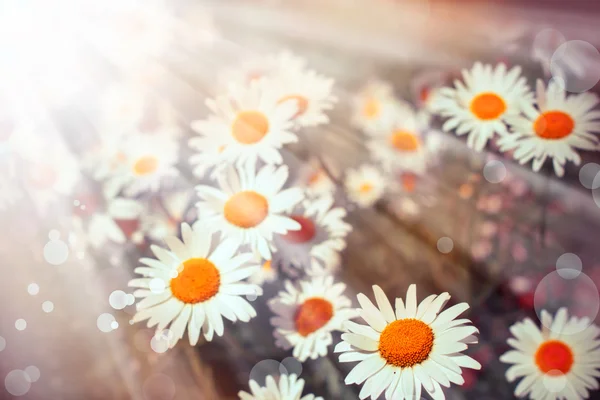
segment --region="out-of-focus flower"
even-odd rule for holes
[[[277,168],[270,166],[265,166],[256,173],[247,169],[237,169],[231,168],[225,173],[219,176],[218,180],[220,189],[204,185],[200,185],[196,187],[200,200],[197,204],[199,216],[199,222],[211,229],[222,232],[226,237],[233,237],[237,239],[243,244],[249,244],[254,252],[259,253],[265,260],[271,260],[273,233],[284,234],[291,230],[298,230],[302,227],[298,222],[284,215],[303,199],[303,194],[301,188],[291,188],[282,190],[288,177],[288,166],[281,166]]]
[[[321,277],[307,281],[301,281],[298,286],[287,280],[285,284],[285,290],[279,292],[277,296],[269,301],[269,306],[276,316],[270,319],[274,329],[275,344],[286,350],[293,348],[293,356],[302,362],[306,361],[308,358],[315,359],[326,356],[333,339],[331,333],[342,330],[343,323],[356,316],[356,311],[351,308],[351,300],[342,294],[347,286],[342,283],[334,283],[333,277]]]
[[[439,89],[432,105],[435,112],[448,119],[443,125],[443,131],[449,131],[454,130],[458,136],[468,134],[467,145],[477,151],[481,151],[489,140],[496,134],[503,136],[508,133],[505,123],[509,117],[518,116],[524,107],[531,102],[532,96],[519,67],[514,67],[508,71],[505,65],[501,63],[494,68],[490,65],[484,65],[478,62],[471,70],[462,70],[464,82],[456,80],[454,88],[443,88]]]
[[[386,400],[421,398],[422,386],[435,399],[445,399],[441,386],[449,387],[451,383],[461,385],[465,382],[461,374],[461,368],[481,369],[481,365],[469,356],[462,354],[469,344],[478,343],[475,335],[479,332],[471,323],[470,319],[455,319],[470,307],[467,303],[461,303],[440,312],[450,298],[450,294],[432,295],[417,304],[416,285],[409,286],[405,303],[401,298],[396,298],[395,311],[380,286],[373,286],[377,307],[361,292],[357,297],[360,304],[359,314],[369,325],[362,325],[349,321],[344,325],[350,332],[342,334],[342,341],[335,348],[335,352],[341,352],[340,362],[359,362],[346,377],[345,384],[363,384],[359,398],[377,400],[384,392]]]
[[[160,203],[160,207],[151,207],[157,203],[151,203],[147,208],[140,216],[140,223],[138,232],[136,232],[136,238],[140,241],[146,235],[155,241],[162,241],[165,236],[177,236],[179,232],[179,226],[183,221],[192,197],[192,192],[188,191],[177,191],[179,192],[167,193],[156,199]]]
[[[512,116],[506,120],[511,126],[511,134],[503,137],[499,140],[500,150],[505,151],[514,150],[513,157],[522,164],[533,160],[532,167],[534,171],[539,171],[547,158],[551,158],[556,175],[563,176],[565,161],[571,161],[576,165],[580,164],[581,158],[575,149],[592,150],[598,150],[599,142],[597,134],[600,133],[600,111],[592,110],[600,101],[594,93],[584,93],[567,96],[563,89],[555,82],[551,82],[546,90],[542,81],[537,82],[537,109],[533,107],[528,107],[524,109],[525,116]]]
[[[249,385],[251,393],[241,391],[238,393],[240,400],[272,400],[276,399],[287,400],[323,400],[323,397],[317,397],[313,394],[302,396],[302,393],[305,383],[303,379],[298,379],[297,375],[292,374],[290,375],[283,375],[279,377],[279,382],[277,383],[274,377],[270,375],[266,377],[266,386],[264,387],[259,386],[257,382],[253,380],[250,380]]]
[[[274,265],[271,260],[267,260],[262,263],[261,268],[249,278],[249,282],[259,285],[261,285],[266,282],[272,282],[276,280],[278,276],[278,270]]]
[[[348,197],[355,203],[362,207],[370,207],[383,196],[386,188],[386,178],[376,167],[369,165],[363,165],[356,169],[347,170],[345,181],[345,187]]]
[[[228,94],[207,100],[207,105],[213,114],[206,119],[192,122],[192,128],[204,138],[202,144],[211,153],[221,150],[219,161],[223,166],[234,163],[254,168],[258,158],[268,164],[281,164],[283,160],[279,152],[283,145],[297,141],[297,136],[291,132],[294,124],[293,119],[298,110],[296,102],[286,102],[280,103],[274,87],[264,80],[260,80],[243,87],[231,85]],[[195,149],[200,149],[199,145],[194,145]]]
[[[506,377],[509,382],[522,378],[515,390],[515,396],[520,397],[529,396],[532,400],[552,399],[588,399],[590,390],[597,389],[600,364],[600,329],[595,325],[588,326],[589,322],[587,318],[569,317],[567,309],[562,307],[554,317],[544,310],[541,314],[543,328],[540,329],[531,319],[526,319],[511,326],[510,330],[515,338],[508,338],[508,343],[513,349],[501,356],[500,361],[513,365],[506,371]]]
[[[105,191],[110,198],[122,191],[127,196],[134,196],[146,191],[157,191],[165,179],[178,176],[179,172],[175,167],[178,157],[178,144],[174,139],[165,135],[152,135],[136,134],[127,137],[121,148],[120,156],[124,159],[115,170],[106,178]]]
[[[290,213],[290,217],[301,225],[300,230],[290,231],[284,235],[276,235],[274,241],[277,252],[273,258],[275,264],[282,265],[286,268],[292,266],[299,268],[312,275],[320,275],[330,272],[339,265],[340,258],[339,254],[346,246],[345,237],[353,228],[343,220],[347,212],[341,207],[333,207],[334,201],[331,196],[326,195],[313,200],[307,200]]]
[[[136,322],[148,320],[148,327],[157,326],[157,332],[162,332],[168,325],[171,335],[170,348],[182,338],[187,327],[190,344],[195,346],[202,332],[206,340],[211,341],[215,333],[221,337],[224,332],[223,317],[233,322],[238,321],[247,322],[256,315],[254,308],[240,296],[262,294],[260,287],[256,285],[245,283],[244,280],[253,274],[259,267],[248,262],[253,258],[251,253],[236,254],[238,250],[238,243],[231,238],[220,241],[212,252],[211,233],[183,223],[181,227],[183,241],[174,236],[165,238],[169,251],[152,244],[151,248],[157,259],[143,258],[139,261],[146,266],[136,268],[135,272],[144,276],[130,281],[128,286],[138,288],[133,295],[142,299],[136,303],[137,312],[132,320]]]
[[[321,162],[316,159],[312,159],[301,167],[298,174],[297,186],[304,187],[308,196],[313,197],[318,197],[322,195],[333,195],[337,186],[335,184],[332,180],[321,164]]]
[[[373,80],[360,90],[353,100],[352,121],[354,125],[363,130],[368,134],[375,134],[389,126],[395,115],[397,106],[397,100],[394,96],[393,89],[389,83],[377,80]]]

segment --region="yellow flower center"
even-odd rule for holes
[[[361,193],[365,194],[370,192],[373,190],[373,186],[371,183],[365,182],[360,185],[358,189],[360,193]]]
[[[538,117],[534,123],[534,130],[537,136],[550,140],[561,139],[570,135],[573,131],[575,125],[574,121],[570,115],[561,111],[550,111],[543,113]]]
[[[506,103],[501,97],[494,93],[489,92],[487,93],[482,93],[473,98],[470,105],[471,112],[480,120],[491,120],[496,119],[502,115],[506,110]]]
[[[381,356],[386,360],[388,364],[403,368],[410,367],[421,363],[428,358],[433,346],[434,336],[432,329],[422,321],[414,319],[401,319],[388,324],[381,334],[378,349]]]
[[[260,224],[268,215],[269,207],[267,199],[263,196],[253,191],[242,191],[230,197],[230,199],[225,203],[224,210],[225,219],[232,224],[242,228],[252,228]]]
[[[368,97],[365,101],[363,105],[363,109],[362,112],[365,117],[369,119],[373,119],[377,117],[379,115],[380,111],[380,105],[379,101],[375,98],[371,97]]]
[[[271,260],[267,260],[263,265],[262,268],[265,271],[271,271],[272,269],[272,267]]]
[[[307,98],[303,96],[299,95],[289,95],[280,99],[278,103],[282,103],[291,100],[295,100],[297,107],[297,111],[295,115],[294,114],[294,118],[296,118],[304,114],[308,108],[309,103]]]
[[[185,303],[192,304],[203,302],[213,297],[218,293],[220,286],[220,273],[213,263],[206,259],[202,258],[192,258],[185,261],[179,267],[179,272],[177,277],[171,279],[170,284],[171,291],[174,297]]]
[[[558,375],[557,371],[563,374],[567,374],[571,369],[574,362],[574,358],[571,348],[562,341],[554,340],[550,340],[541,344],[535,354],[535,361],[540,370],[545,374]]]
[[[295,323],[297,332],[303,336],[307,336],[326,325],[333,315],[333,305],[328,301],[323,298],[315,297],[306,300],[298,308],[295,315]]]
[[[269,132],[269,122],[267,118],[263,113],[256,111],[243,111],[238,114],[231,127],[232,136],[240,143],[245,144],[253,144],[258,142]]]
[[[158,168],[159,163],[157,158],[153,156],[143,156],[136,161],[133,166],[133,170],[135,174],[139,176],[148,175],[154,173]]]
[[[403,152],[409,152],[416,151],[420,146],[420,141],[418,137],[414,134],[410,132],[400,130],[393,133],[390,138],[391,145],[397,150]]]

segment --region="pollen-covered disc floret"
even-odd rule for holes
[[[200,136],[192,139],[189,144],[199,152],[192,161],[209,161],[218,169],[234,163],[254,169],[259,159],[266,164],[281,164],[283,160],[279,152],[283,145],[298,141],[296,136],[292,131],[295,116],[298,112],[298,103],[291,101],[281,101],[281,96],[273,83],[260,79],[245,85],[231,85],[226,94],[206,101],[207,106],[213,114],[203,120],[194,121],[191,126]],[[215,158],[202,156],[208,154]]]
[[[383,394],[386,400],[421,399],[422,387],[435,399],[445,399],[441,386],[449,387],[451,382],[462,386],[464,382],[461,373],[461,368],[481,369],[481,365],[470,357],[462,354],[469,344],[478,343],[475,335],[479,332],[468,319],[455,319],[470,307],[465,302],[441,311],[450,298],[449,294],[431,295],[418,304],[416,296],[416,285],[410,285],[405,302],[400,298],[396,298],[394,310],[380,286],[373,286],[377,305],[375,305],[362,293],[357,296],[360,305],[359,314],[368,325],[363,325],[348,321],[344,327],[350,332],[342,334],[342,341],[335,348],[335,352],[343,353],[339,356],[340,362],[359,362],[346,377],[345,384],[363,384],[359,395],[360,399],[370,398],[376,400]]]
[[[588,318],[569,317],[566,307],[561,309],[553,316],[543,309],[541,316],[543,325],[541,329],[529,318],[511,325],[510,330],[514,337],[507,339],[512,349],[500,357],[500,361],[513,365],[506,371],[506,377],[509,382],[522,378],[515,388],[515,395],[520,398],[528,397],[533,400],[590,399],[590,392],[599,388],[600,366],[600,327],[590,324]]]
[[[303,199],[302,189],[296,188],[282,189],[288,178],[288,166],[281,166],[277,168],[270,166],[265,166],[255,173],[253,168],[231,168],[217,178],[220,189],[204,185],[197,186],[197,192],[201,200],[197,204],[200,222],[209,229],[222,232],[226,237],[234,237],[243,244],[249,244],[254,252],[260,254],[266,261],[271,259],[273,233],[285,234],[289,231],[301,229],[301,225],[293,219],[282,214],[291,209]]]
[[[308,358],[314,359],[326,355],[328,346],[332,344],[332,331],[341,330],[344,322],[356,316],[356,311],[350,308],[351,302],[346,296],[342,295],[346,286],[342,283],[334,283],[333,277],[321,277],[308,281],[301,281],[298,285],[294,285],[290,281],[286,281],[284,290],[269,302],[269,306],[276,316],[271,319],[271,323],[274,327],[274,336],[276,340],[276,345],[285,349],[293,348],[293,356],[304,362]]]
[[[251,393],[240,391],[238,394],[240,400],[323,400],[323,398],[312,394],[302,395],[303,388],[305,383],[303,379],[298,379],[297,375],[293,374],[289,375],[283,375],[276,377],[269,375],[266,378],[266,382],[265,386],[260,386],[255,380],[250,380],[249,385]]]
[[[181,224],[181,230],[183,241],[174,236],[165,238],[169,250],[153,245],[151,249],[157,259],[143,258],[139,260],[144,266],[136,268],[135,272],[144,276],[129,281],[129,286],[138,288],[133,295],[142,299],[136,304],[137,312],[133,318],[134,323],[148,319],[148,327],[156,326],[159,333],[169,326],[171,348],[182,338],[187,327],[190,344],[195,345],[198,341],[201,332],[209,342],[215,334],[222,337],[224,330],[223,317],[233,322],[238,320],[247,322],[256,315],[255,309],[241,296],[262,294],[260,286],[243,282],[261,267],[251,262],[253,255],[249,253],[238,254],[238,242],[231,238],[212,243],[211,232],[203,230],[198,224],[192,229],[188,224]]]
[[[478,62],[470,70],[462,70],[463,81],[456,80],[453,88],[442,88],[436,91],[436,95],[432,102],[431,108],[438,114],[448,119],[443,126],[444,131],[454,130],[458,136],[468,134],[467,142],[468,146],[478,151],[482,150],[488,141],[496,134],[503,136],[508,133],[506,123],[509,118],[518,116],[521,112],[532,100],[532,95],[521,72],[520,67],[514,67],[507,71],[506,65],[502,63],[494,67],[488,64],[484,65]]]
[[[514,150],[513,157],[522,164],[532,161],[532,167],[534,171],[538,171],[547,159],[551,159],[556,176],[564,176],[564,164],[569,160],[578,166],[582,160],[576,150],[584,150],[597,151],[600,141],[598,137],[600,130],[600,114],[593,109],[600,103],[598,96],[593,93],[572,94],[567,96],[566,92],[553,80],[546,89],[543,82],[538,81],[536,101],[537,107],[530,106],[524,109],[524,114],[506,119],[511,127],[511,134],[501,138],[498,143],[501,151],[509,151]]]

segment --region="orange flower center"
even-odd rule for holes
[[[471,101],[470,108],[471,112],[480,120],[492,120],[497,118],[503,114],[506,110],[506,103],[501,97],[494,93],[488,92],[490,93],[482,93],[478,95]]]
[[[381,334],[379,344],[379,353],[388,363],[398,367],[410,367],[421,363],[427,359],[432,349],[434,340],[434,335],[432,329],[422,321],[414,319],[401,319],[388,324]]]
[[[411,152],[416,150],[420,147],[420,142],[418,137],[412,133],[405,131],[396,131],[390,136],[390,141],[393,147],[397,150],[403,152]]]
[[[333,317],[333,305],[328,301],[322,298],[314,297],[306,300],[298,308],[295,315],[295,323],[297,332],[303,336],[307,336],[324,326]]]
[[[430,93],[430,89],[427,87],[422,87],[419,93],[419,98],[422,103],[426,103],[429,98]]]
[[[232,125],[232,135],[239,143],[246,144],[253,144],[258,142],[268,133],[269,127],[269,122],[267,118],[263,113],[256,111],[243,111],[238,114]]]
[[[373,185],[369,183],[364,183],[359,186],[359,192],[364,194],[368,193],[373,189]]]
[[[557,340],[550,340],[541,344],[535,354],[535,361],[540,370],[545,374],[558,375],[556,371],[560,371],[563,375],[569,372],[574,362],[573,354],[569,346],[562,342]]]
[[[153,156],[143,156],[136,161],[133,166],[134,173],[139,176],[148,175],[154,173],[158,168],[158,159]]]
[[[561,139],[570,135],[573,130],[575,125],[574,121],[570,115],[561,111],[550,111],[543,113],[538,117],[534,123],[534,130],[537,136],[546,139],[554,140],[557,139]]]
[[[364,103],[362,113],[363,111],[363,114],[366,118],[371,119],[375,118],[379,115],[380,111],[380,106],[379,102],[376,98],[370,97],[368,97]]]
[[[409,172],[404,172],[406,173],[402,173],[401,178],[402,185],[405,191],[408,192],[412,192],[415,190],[417,179],[417,175],[413,173]]]
[[[192,258],[185,261],[179,268],[177,277],[171,279],[170,284],[171,291],[174,297],[185,303],[192,304],[203,302],[213,297],[218,293],[220,286],[220,273],[213,263],[206,259],[202,258]]]
[[[299,117],[305,113],[307,109],[309,104],[308,99],[306,99],[306,97],[299,95],[289,95],[280,99],[278,103],[280,104],[287,101],[292,100],[296,102],[297,107],[297,111],[293,118],[295,118]]]
[[[319,169],[314,172],[309,176],[308,181],[308,185],[311,186],[316,184],[325,178],[326,176],[325,172],[323,170]]]
[[[310,241],[314,237],[316,233],[316,229],[315,225],[312,220],[302,216],[296,215],[290,217],[301,225],[300,230],[293,231],[289,231],[284,237],[287,241],[294,243],[304,243]]]
[[[265,271],[271,271],[272,269],[272,267],[271,260],[267,260],[263,265],[262,268]]]
[[[225,219],[232,224],[242,228],[251,228],[258,225],[267,217],[269,208],[267,199],[263,196],[253,191],[242,191],[230,197],[230,199],[225,203],[224,210]]]

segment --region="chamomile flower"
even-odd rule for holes
[[[281,265],[285,268],[292,266],[299,268],[312,275],[321,275],[337,267],[340,260],[340,253],[346,246],[346,236],[352,230],[352,226],[344,221],[347,212],[341,207],[333,207],[335,199],[327,194],[319,198],[305,201],[290,213],[290,218],[299,223],[301,227],[299,230],[291,231],[284,235],[275,235],[274,242],[278,252],[273,255],[273,260],[277,265]]]
[[[373,286],[377,307],[362,293],[357,296],[361,308],[358,313],[369,325],[362,325],[349,321],[344,325],[350,332],[342,334],[342,341],[335,348],[335,352],[341,352],[340,362],[359,362],[346,377],[345,383],[363,385],[359,395],[360,399],[370,398],[376,400],[385,392],[385,400],[421,399],[422,387],[435,399],[445,399],[441,386],[449,387],[451,382],[462,386],[464,382],[461,373],[461,368],[481,369],[481,365],[470,357],[462,354],[469,344],[478,342],[474,335],[479,331],[466,319],[455,318],[468,309],[468,304],[462,303],[440,312],[450,297],[448,293],[429,296],[418,305],[416,294],[416,284],[409,287],[405,303],[400,297],[395,299],[395,311],[380,286]]]
[[[73,220],[77,230],[84,232],[86,241],[96,249],[100,248],[109,241],[121,244],[126,242],[126,236],[115,220],[134,220],[139,216],[142,209],[141,204],[135,200],[120,198],[106,199],[105,210],[98,210],[89,214],[89,218],[82,218],[82,216],[76,215]],[[93,206],[85,202],[86,210],[90,210]]]
[[[245,86],[261,79],[276,79],[285,74],[293,74],[305,70],[307,64],[306,60],[288,51],[282,51],[270,55],[253,57],[243,62],[240,66],[236,66],[225,70],[219,77],[219,81],[222,87],[227,88],[232,85],[241,86]]]
[[[375,80],[370,82],[357,94],[353,100],[353,112],[352,121],[354,125],[363,130],[368,134],[376,134],[390,123],[396,111],[397,101],[394,96],[393,89],[391,85],[385,82]]]
[[[220,160],[224,163],[230,164],[236,162],[241,165],[253,168],[259,158],[267,164],[281,164],[283,160],[279,152],[283,145],[298,141],[296,135],[290,131],[294,124],[293,119],[299,109],[292,101],[280,102],[274,86],[262,79],[246,86],[231,86],[228,94],[207,100],[206,104],[213,114],[204,120],[192,122],[192,129],[207,139],[206,143],[208,151],[214,151],[222,146],[223,149]]]
[[[277,168],[270,166],[264,166],[256,173],[245,168],[241,169],[230,168],[226,173],[219,176],[218,180],[220,189],[204,185],[200,185],[196,187],[198,195],[202,199],[197,204],[199,215],[199,221],[217,231],[221,231],[226,237],[235,237],[243,244],[247,244],[265,259],[270,261],[273,233],[284,234],[291,230],[297,230],[302,227],[299,223],[283,214],[302,200],[303,196],[302,189],[296,188],[282,189],[288,177],[288,166],[281,166]]]
[[[298,379],[297,375],[292,374],[290,375],[281,375],[277,384],[274,377],[270,375],[266,377],[266,386],[262,387],[254,380],[250,380],[249,385],[251,393],[241,391],[238,393],[240,400],[323,400],[323,397],[317,397],[313,394],[302,396],[302,393],[305,383],[303,379]]]
[[[279,102],[291,102],[296,105],[297,110],[293,118],[297,126],[304,127],[311,127],[330,122],[325,112],[332,109],[337,99],[332,94],[333,79],[324,77],[311,70],[302,70],[300,71],[294,71],[282,74],[273,81],[278,90]]]
[[[128,137],[123,145],[121,155],[124,161],[107,179],[105,188],[108,196],[112,197],[121,191],[127,196],[134,196],[146,191],[156,191],[161,185],[165,178],[172,178],[179,174],[175,166],[178,155],[178,143],[173,139],[164,135],[149,135],[137,134]]]
[[[194,137],[189,140],[189,147],[193,149],[196,152],[190,157],[189,161],[192,165],[194,175],[199,178],[204,178],[207,174],[207,172],[212,170],[211,176],[215,176],[222,170],[223,165],[219,166],[223,160],[222,157],[226,140],[224,139],[220,142],[215,143],[216,138],[208,137]]]
[[[371,207],[375,202],[381,198],[385,191],[386,184],[386,180],[384,176],[376,167],[369,165],[363,165],[358,168],[347,171],[345,181],[345,187],[348,197],[355,203],[362,207]]]
[[[157,259],[145,258],[139,259],[144,266],[136,268],[135,272],[144,276],[130,281],[128,286],[138,288],[133,295],[141,299],[136,305],[137,312],[133,318],[133,322],[148,320],[148,327],[157,326],[157,332],[161,332],[168,326],[173,339],[170,343],[171,348],[182,338],[187,327],[190,344],[194,345],[198,342],[199,336],[202,332],[206,340],[211,341],[215,333],[221,337],[224,332],[223,317],[233,322],[239,321],[247,322],[256,315],[255,309],[241,296],[262,294],[259,286],[243,282],[260,267],[247,263],[253,258],[251,253],[238,253],[238,244],[235,239],[220,240],[212,252],[214,245],[211,233],[203,230],[196,226],[192,229],[188,224],[181,224],[182,241],[174,236],[164,238],[170,250],[153,245],[151,249]]]
[[[595,325],[588,326],[589,320],[585,318],[569,317],[566,308],[561,308],[554,317],[544,310],[541,314],[543,325],[542,330],[530,319],[526,319],[511,326],[510,330],[515,338],[508,338],[508,344],[514,348],[501,356],[500,361],[513,365],[505,372],[509,383],[523,377],[515,389],[515,397],[527,397],[536,400],[588,399],[591,391],[600,388],[598,381],[600,374],[600,328]]]
[[[311,160],[301,167],[300,167],[296,184],[299,186],[304,187],[307,195],[311,197],[317,197],[323,195],[333,195],[336,189],[336,185],[322,165],[321,162],[316,159],[311,159]]]
[[[417,116],[412,108],[409,104],[404,104],[398,107],[398,111],[395,115],[393,121],[388,128],[382,130],[382,133],[372,137],[367,145],[376,160],[381,162],[382,166],[389,172],[394,172],[399,169],[422,173],[425,171],[427,160],[427,154],[425,141],[425,137],[422,132],[422,127],[418,124]]]
[[[600,112],[592,110],[600,103],[597,95],[590,93],[574,94],[567,96],[563,89],[555,82],[551,82],[546,90],[542,82],[538,80],[537,87],[537,108],[529,107],[524,109],[524,116],[515,116],[507,119],[513,133],[499,139],[500,151],[515,150],[514,156],[522,165],[532,160],[532,169],[537,172],[549,157],[552,161],[555,173],[559,176],[564,176],[564,165],[567,161],[571,161],[576,165],[580,165],[581,159],[576,149],[589,150],[598,150],[599,139],[597,135],[600,131]]]
[[[186,213],[189,209],[190,204],[192,197],[191,191],[179,191],[166,194],[157,198],[152,199],[160,203],[151,203],[140,216],[139,230],[135,234],[135,238],[137,242],[141,242],[146,235],[156,242],[167,236],[177,236],[180,224],[184,221]]]
[[[347,286],[342,283],[334,283],[333,277],[322,277],[307,281],[302,281],[296,286],[289,281],[285,282],[285,290],[279,292],[277,296],[269,301],[269,307],[277,315],[270,320],[275,329],[274,334],[276,345],[286,350],[293,348],[293,356],[303,362],[309,358],[314,359],[326,356],[329,347],[332,343],[332,332],[342,330],[343,323],[356,316],[356,311],[351,308],[351,300],[342,294]]]
[[[249,278],[249,282],[254,284],[261,285],[267,282],[272,282],[276,280],[278,276],[277,270],[271,260],[265,260],[262,264],[260,269]]]
[[[489,140],[497,133],[502,136],[508,133],[505,123],[508,118],[519,115],[524,105],[531,101],[532,96],[519,67],[513,67],[509,72],[505,65],[501,63],[494,68],[490,65],[476,63],[470,71],[462,70],[464,82],[456,80],[454,89],[450,88],[441,88],[437,93],[433,107],[438,114],[449,119],[443,125],[443,131],[455,130],[456,134],[460,136],[468,134],[467,145],[477,151],[481,151]]]

